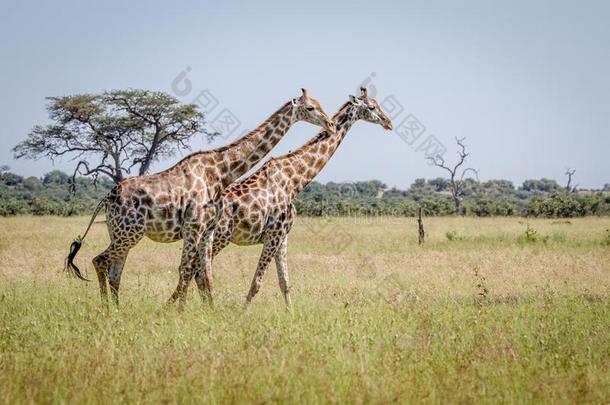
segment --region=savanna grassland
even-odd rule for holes
[[[299,219],[290,237],[289,264],[293,303],[292,313],[285,310],[273,264],[266,275],[264,285],[247,312],[243,304],[261,247],[228,247],[215,261],[215,309],[203,305],[192,286],[184,313],[163,306],[176,284],[180,244],[160,244],[145,240],[130,253],[121,284],[121,310],[102,311],[97,282],[84,283],[60,273],[70,240],[83,232],[89,218],[19,217],[0,219],[0,400],[4,403],[132,403],[169,402],[192,403],[260,402],[439,403],[608,403],[610,391],[610,218],[526,220],[521,218],[430,218],[426,220],[427,242],[418,247],[415,221],[411,218],[373,218]],[[108,244],[104,224],[95,224],[75,261],[95,280],[91,259]]]

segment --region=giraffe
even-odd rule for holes
[[[223,191],[219,206],[220,215],[215,228],[212,247],[212,259],[231,242],[238,245],[264,244],[253,280],[245,304],[249,304],[260,288],[263,276],[271,260],[275,259],[280,287],[287,307],[291,306],[288,282],[287,257],[288,241],[287,237],[296,215],[296,211],[293,202],[303,188],[311,182],[333,155],[354,122],[363,120],[380,125],[387,130],[392,130],[392,124],[375,99],[368,97],[366,89],[361,87],[359,97],[350,96],[348,100],[333,117],[335,125],[335,133],[323,130],[300,148],[286,155],[268,160],[260,169],[244,180],[233,184]],[[211,260],[206,262],[203,270],[196,273],[195,277],[202,299],[211,296]]]
[[[287,102],[258,127],[231,144],[223,147],[191,154],[169,169],[156,174],[128,178],[117,184],[99,203],[82,238],[78,238],[71,246],[65,270],[86,281],[73,260],[101,207],[106,206],[106,219],[110,241],[109,247],[92,260],[97,274],[103,305],[107,306],[107,283],[109,284],[114,302],[118,307],[118,294],[122,271],[129,251],[145,236],[155,241],[168,243],[183,240],[181,260],[179,269],[180,273],[189,273],[199,265],[196,261],[198,243],[203,238],[211,238],[215,219],[217,214],[213,200],[219,197],[222,190],[258,163],[297,121],[306,121],[334,133],[334,124],[316,99],[311,98],[306,90],[302,88],[302,95]]]

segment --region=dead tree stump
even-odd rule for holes
[[[418,221],[417,219],[418,225],[418,231],[419,233],[418,238],[418,242],[420,245],[424,242],[425,238],[425,233],[423,221],[423,208],[419,206],[418,215]]]

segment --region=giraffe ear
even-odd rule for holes
[[[309,98],[308,92],[305,88],[301,88],[302,92],[302,97],[305,98]]]
[[[299,101],[298,98],[295,98],[291,99],[291,102],[292,106],[296,107],[299,105]]]

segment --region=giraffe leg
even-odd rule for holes
[[[126,253],[114,260],[108,271],[108,279],[113,300],[117,308],[119,304],[119,298],[118,294],[122,272],[124,267],[128,251]]]
[[[100,287],[100,292],[102,300],[102,304],[107,307],[108,303],[107,285],[106,282],[108,280],[114,303],[118,306],[118,293],[122,271],[124,266],[127,255],[132,246],[137,242],[132,241],[126,242],[112,242],[110,246],[103,252],[93,259],[93,263],[97,274]]]
[[[203,274],[203,270],[202,272],[201,270],[196,272],[195,277],[194,277],[198,288],[199,294],[204,304],[208,302],[208,297],[211,292],[211,288],[210,288],[207,283],[207,279]]]
[[[207,301],[213,308],[213,299],[212,295],[213,283],[212,272],[213,250],[213,244],[214,230],[213,229],[206,231],[199,244],[197,254],[198,259],[197,263],[198,267],[196,272],[198,277],[196,279],[200,294],[204,302]]]
[[[291,307],[291,301],[289,289],[288,277],[287,258],[288,239],[286,236],[282,241],[275,255],[276,268],[278,277],[279,285],[284,297],[287,309]]]
[[[118,291],[122,272],[128,252],[142,239],[145,233],[145,219],[142,214],[137,211],[130,210],[127,215],[114,215],[113,212],[117,209],[111,210],[107,215],[107,223],[109,236],[111,241],[109,247],[94,258],[93,262],[98,278],[102,303],[107,309],[108,305],[107,280],[110,287],[114,302],[118,307]]]
[[[189,243],[186,238],[184,240],[181,258],[181,262],[179,268],[179,279],[178,284],[175,289],[168,301],[166,305],[170,305],[176,302],[180,298],[184,291],[185,275],[189,270],[189,268],[194,260],[192,256],[196,256],[196,250],[192,247],[190,241]]]
[[[258,264],[255,274],[252,281],[251,286],[246,299],[246,305],[249,305],[253,298],[259,290],[262,282],[262,278],[268,267],[271,260],[277,252],[280,243],[283,237],[273,236],[275,237],[270,238],[265,242]]]
[[[94,258],[92,261],[95,268],[99,283],[101,297],[102,301],[102,304],[107,310],[108,306],[107,279],[108,271],[112,264],[115,257],[116,247],[112,244],[105,250]]]
[[[100,293],[103,307],[104,306],[107,310],[108,306],[107,282],[107,269],[100,263],[102,262],[97,260],[101,255],[93,259],[93,263],[95,268],[99,283]]]
[[[213,236],[212,251],[210,262],[208,276],[205,275],[205,266],[203,270],[198,270],[195,275],[195,279],[197,284],[200,295],[204,303],[210,298],[209,304],[212,304],[211,297],[212,290],[213,286],[212,279],[212,269],[213,261],[217,254],[228,245],[229,241],[228,239],[224,239],[221,241],[217,238]]]
[[[198,229],[192,229],[185,233],[183,240],[183,246],[181,259],[181,263],[179,269],[179,282],[174,292],[168,301],[168,305],[173,303],[177,300],[179,300],[179,310],[182,310],[186,301],[188,286],[197,268],[197,247],[201,236]]]

